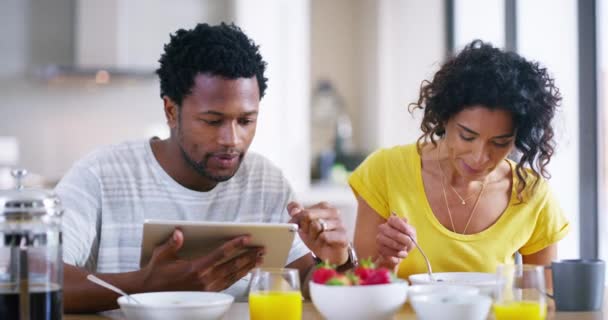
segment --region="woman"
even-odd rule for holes
[[[474,41],[455,57],[445,63],[431,81],[423,84],[418,101],[410,108],[425,110],[421,125],[423,134],[415,144],[380,150],[369,156],[350,178],[349,182],[359,201],[355,234],[355,246],[359,256],[373,258],[378,264],[395,269],[399,277],[406,278],[411,274],[427,272],[424,260],[410,238],[416,239],[430,260],[434,272],[468,271],[495,272],[497,264],[514,262],[514,252],[521,252],[524,263],[547,265],[557,254],[556,243],[568,233],[569,225],[544,178],[548,178],[547,166],[554,151],[553,131],[551,121],[561,97],[546,69],[511,52],[505,52],[480,41]],[[518,153],[518,162],[506,157]]]

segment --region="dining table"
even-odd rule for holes
[[[605,295],[602,310],[585,312],[568,312],[549,310],[546,320],[601,320],[608,319],[608,295]],[[127,320],[118,309],[100,314],[68,314],[64,315],[64,320],[104,320],[108,319],[119,320]],[[249,307],[247,302],[238,302],[233,304],[222,320],[236,320],[249,319]],[[314,306],[312,302],[308,301],[303,303],[303,309],[302,320],[319,320],[324,319]],[[393,320],[412,320],[417,319],[416,315],[409,303],[406,303],[393,318]],[[490,312],[489,320],[493,318]]]

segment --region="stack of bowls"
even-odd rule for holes
[[[442,319],[461,320],[485,320],[488,316],[492,302],[492,300],[489,296],[477,293],[472,293],[471,289],[476,289],[473,287],[466,289],[470,293],[460,292],[456,289],[452,290],[447,285],[442,292],[438,291],[430,293],[421,293],[411,296],[410,302],[418,318],[422,320],[438,320]]]

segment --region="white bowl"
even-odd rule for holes
[[[445,319],[456,320],[483,320],[487,319],[491,307],[492,299],[486,295],[478,294],[468,295],[464,295],[449,293],[443,294],[437,293],[431,294],[420,294],[410,298],[410,302],[419,320],[441,320]]]
[[[390,319],[405,304],[407,297],[408,285],[406,281],[398,280],[397,282],[386,284],[370,285],[348,286],[330,286],[315,283],[311,281],[309,285],[311,298],[315,306],[318,310],[325,318],[330,320],[337,319]]]
[[[434,293],[446,294],[475,295],[480,293],[480,289],[476,287],[472,286],[455,285],[447,284],[418,284],[409,286],[408,291],[408,296],[411,301],[412,297],[423,294],[436,294]]]
[[[492,297],[497,287],[497,275],[492,273],[468,272],[444,272],[442,273],[433,273],[436,282],[434,282],[429,278],[428,274],[418,274],[410,275],[408,279],[413,284],[456,285],[473,286],[479,288],[481,294],[484,294]]]
[[[124,296],[117,299],[123,313],[128,320],[185,319],[215,320],[220,318],[227,312],[234,300],[233,296],[224,293],[208,292],[155,292],[135,294],[130,295],[142,304],[138,304]]]

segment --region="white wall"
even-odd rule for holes
[[[537,0],[535,1],[518,1],[517,10],[517,27],[518,33],[517,46],[521,54],[528,59],[536,60],[546,67],[555,78],[556,84],[560,90],[563,98],[561,109],[554,120],[554,127],[556,135],[557,145],[556,151],[549,165],[549,170],[553,176],[550,183],[563,208],[571,222],[571,233],[559,243],[559,256],[566,258],[579,257],[579,189],[578,120],[578,79],[577,4],[576,0],[563,0],[558,2],[547,0]]]
[[[2,52],[2,59],[0,59],[0,78],[12,76],[24,69],[27,62],[26,56],[21,54],[27,50],[26,46],[27,44],[26,40],[27,30],[25,4],[22,0],[6,0],[0,11],[0,39],[11,39],[14,41],[0,41],[0,52]]]
[[[478,39],[489,42],[498,47],[504,47],[505,43],[505,0],[455,0],[454,5],[454,43],[456,51],[460,51],[464,46],[473,40]]]
[[[417,101],[421,82],[425,79],[430,79],[438,69],[446,53],[445,41],[444,1],[439,0],[419,1],[380,0],[379,4],[378,29],[378,71],[377,95],[373,104],[364,106],[366,112],[372,119],[376,118],[376,122],[372,128],[376,133],[376,141],[367,141],[367,147],[373,149],[414,142],[421,134],[419,127],[422,114],[418,112],[412,117],[408,111],[409,103]]]
[[[378,67],[383,59],[380,48],[378,46],[380,31],[380,6],[378,1],[374,0],[362,0],[360,5],[356,13],[358,23],[354,28],[360,36],[360,41],[356,49],[359,59],[359,77],[361,85],[358,88],[355,99],[360,102],[357,112],[359,119],[355,128],[355,135],[359,135],[359,146],[361,150],[370,152],[378,148],[378,143],[380,135],[377,129],[380,117],[376,109],[381,86],[380,81],[381,76],[378,71]]]
[[[265,155],[280,167],[297,192],[308,189],[310,184],[309,171],[309,109],[310,41],[309,0],[233,0],[234,20],[260,47],[261,53],[267,63],[268,90],[261,103],[256,136],[250,149]]]

